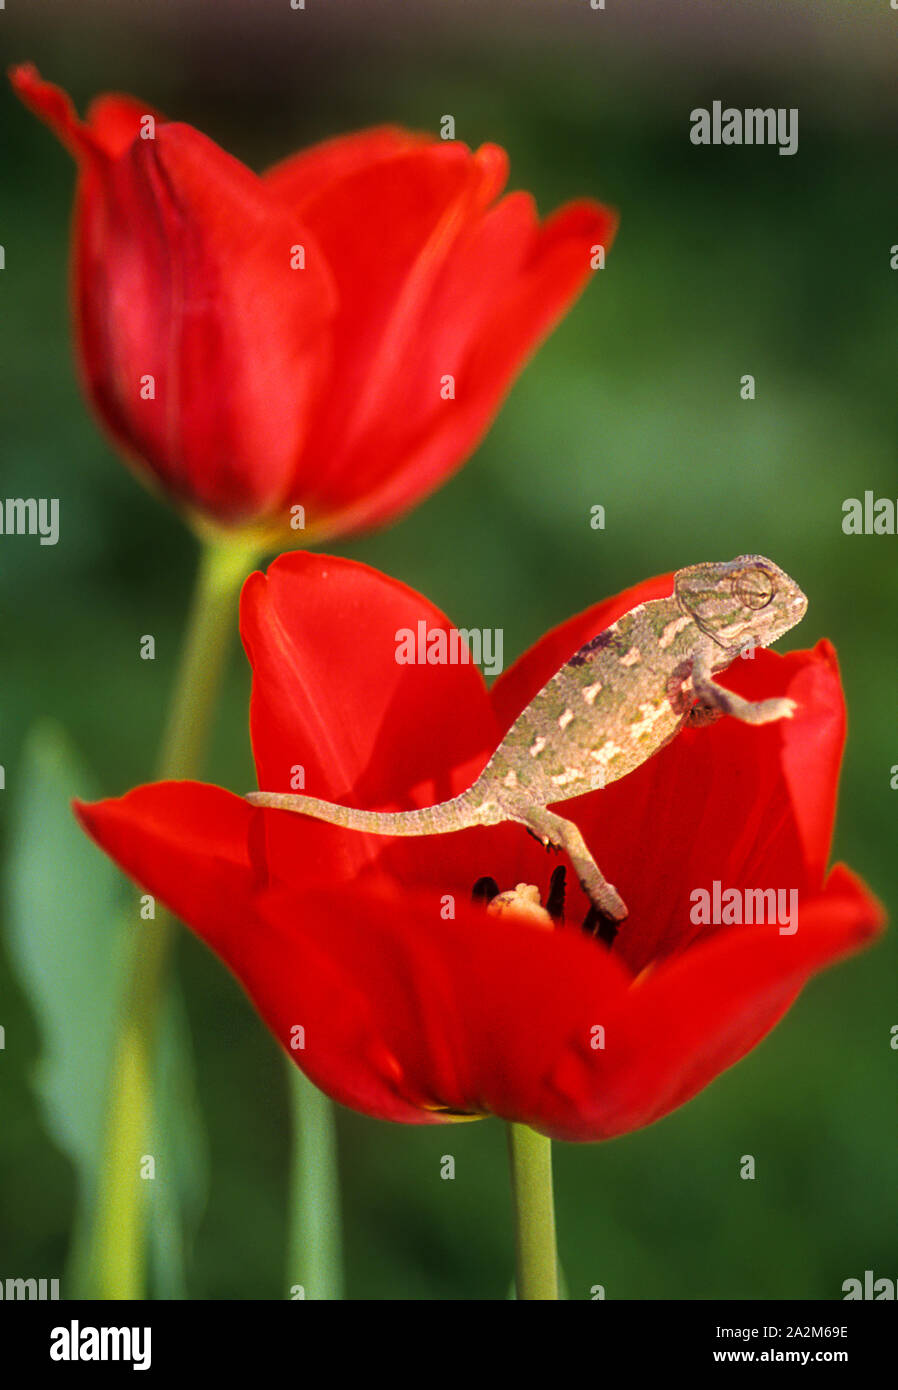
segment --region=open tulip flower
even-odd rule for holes
[[[25,64],[12,71],[14,89],[70,149],[78,164],[73,253],[73,294],[80,365],[89,398],[116,444],[198,524],[255,529],[267,544],[353,532],[392,520],[431,491],[472,453],[528,355],[569,307],[613,238],[617,217],[596,203],[578,200],[540,224],[531,196],[521,191],[499,199],[509,168],[504,150],[489,144],[472,153],[466,146],[386,127],[331,140],[285,160],[260,177],[189,125],[170,122],[130,96],[105,95],[80,122],[67,95]]]
[[[825,641],[812,650],[780,655],[762,649],[725,672],[722,683],[751,699],[788,695],[798,705],[794,718],[754,728],[727,718],[703,727],[687,727],[650,761],[610,787],[568,804],[569,812],[631,911],[611,947],[580,929],[589,905],[571,873],[561,914],[558,865],[522,827],[507,824],[414,840],[365,835],[276,810],[260,809],[218,787],[188,782],[158,783],[78,810],[91,836],[140,884],[171,907],[228,964],[293,1060],[331,1097],[371,1116],[411,1123],[435,1123],[493,1114],[565,1140],[599,1140],[647,1125],[685,1102],[758,1043],[781,1018],[811,975],[871,940],[881,909],[845,866],[826,872],[846,720],[835,652]],[[362,807],[407,810],[456,795],[471,783],[515,718],[565,659],[634,604],[671,593],[672,576],[662,576],[594,606],[546,635],[487,690],[476,666],[396,664],[397,633],[404,628],[452,629],[446,618],[410,589],[358,563],[294,553],[249,578],[243,590],[241,627],[253,671],[251,730],[260,787],[296,790]],[[715,885],[798,891],[797,928],[784,933],[776,922],[727,926],[694,921],[695,891]],[[472,889],[489,878],[501,892],[527,885],[509,905],[472,901]]]

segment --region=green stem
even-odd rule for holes
[[[508,1138],[512,1196],[515,1220],[516,1276],[517,1298],[521,1300],[557,1300],[559,1296],[553,1191],[551,1141],[522,1124],[508,1124]]]
[[[147,1261],[146,1183],[140,1177],[140,1160],[148,1141],[152,1111],[152,1076],[157,1026],[174,934],[171,916],[160,910],[152,924],[134,932],[130,948],[122,1018],[114,1048],[94,1222],[90,1240],[90,1295],[104,1299],[139,1299],[145,1296]],[[242,582],[258,555],[257,546],[236,538],[204,544],[168,720],[161,748],[159,775],[162,779],[188,779],[198,774],[235,627],[235,600]]]
[[[289,1296],[320,1300],[338,1300],[342,1298],[341,1234],[334,1104],[290,1061],[288,1080],[292,1126],[290,1182],[290,1212],[287,1242],[287,1281]]]
[[[255,542],[249,544],[236,539],[205,543],[202,549],[170,710],[160,749],[157,772],[159,779],[194,777],[199,772],[225,668],[236,630],[236,599],[245,577],[257,561],[259,553]]]

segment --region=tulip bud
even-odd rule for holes
[[[18,95],[51,127],[77,160],[78,172],[73,237],[73,295],[78,358],[85,389],[105,429],[145,479],[152,482],[200,528],[249,528],[264,543],[298,545],[387,523],[412,506],[464,462],[482,437],[516,373],[590,277],[593,246],[611,244],[617,218],[599,205],[577,202],[540,225],[529,195],[516,193],[496,201],[507,178],[507,158],[491,144],[473,153],[463,145],[385,127],[335,139],[290,158],[261,178],[189,125],[172,122],[130,97],[104,95],[80,122],[67,95],[25,64],[10,74]]]

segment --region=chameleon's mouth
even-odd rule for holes
[[[473,902],[485,905],[489,915],[514,915],[535,925],[553,929],[565,925],[566,867],[558,864],[552,872],[545,903],[541,901],[538,886],[521,883],[511,890],[501,891],[495,879],[489,876],[480,877],[473,886],[471,896]],[[592,903],[581,925],[582,932],[604,943],[610,951],[617,933],[618,923],[602,914]]]

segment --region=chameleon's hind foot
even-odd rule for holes
[[[548,851],[558,852],[560,848],[559,844],[553,842],[549,835],[543,832],[539,832],[528,825],[524,825],[528,834],[540,844]]]
[[[583,889],[599,913],[613,922],[623,921],[628,915],[627,907],[613,885],[607,882],[589,851],[577,826],[552,812],[540,807],[525,807],[515,816],[532,831],[541,842],[564,849],[574,868]]]
[[[590,900],[591,906],[601,918],[611,923],[620,923],[628,917],[628,908],[613,885],[607,882],[596,869],[598,881],[584,877],[579,878],[581,885]]]

